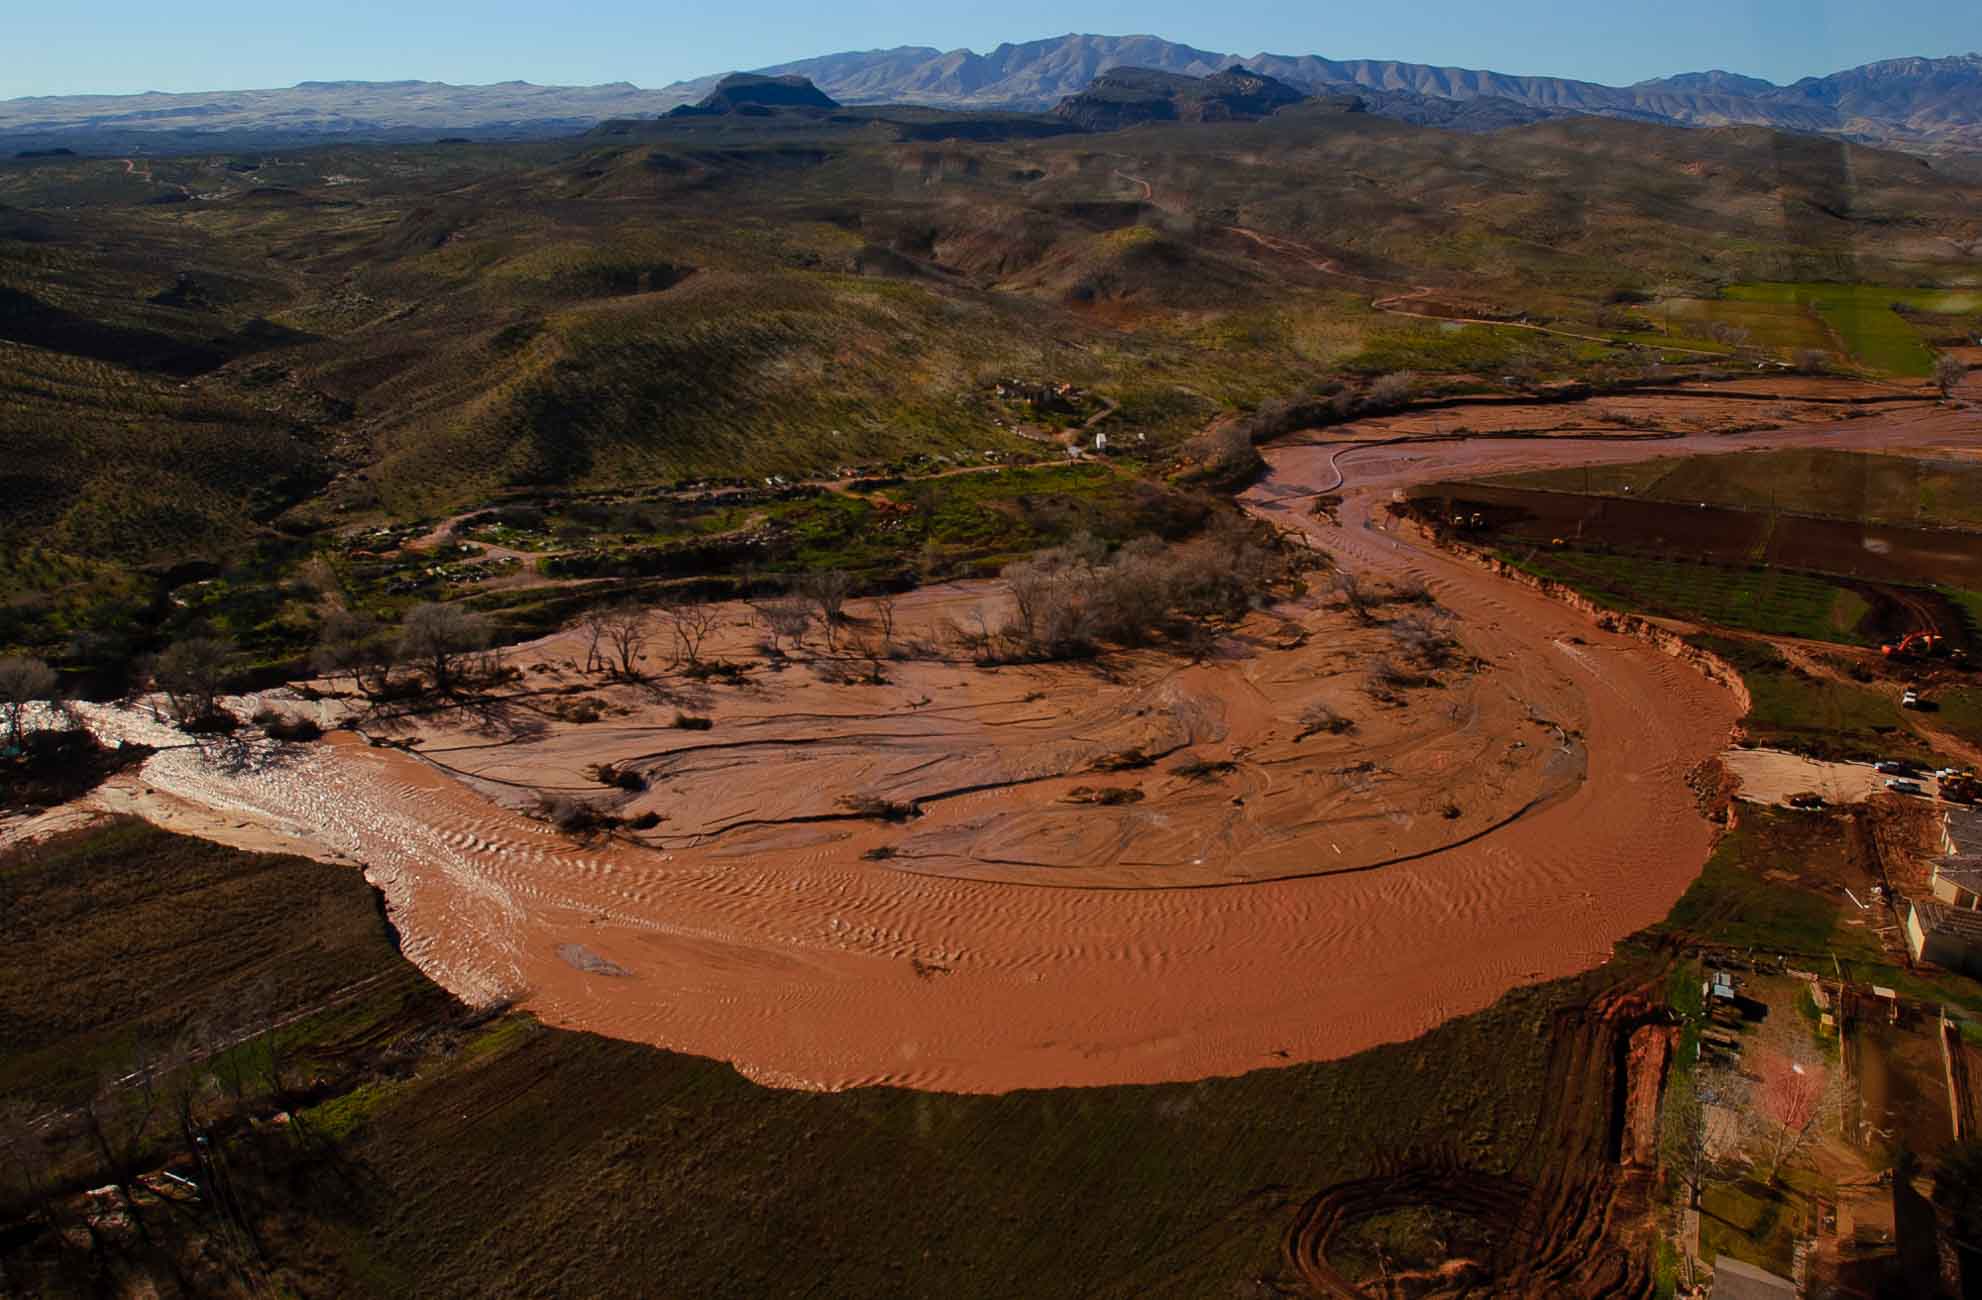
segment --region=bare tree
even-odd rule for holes
[[[884,648],[891,651],[894,645],[897,611],[897,596],[890,592],[883,592],[872,601],[875,614],[881,626]]]
[[[413,607],[402,624],[399,646],[402,658],[425,668],[436,691],[446,695],[454,691],[463,661],[486,647],[491,639],[491,629],[485,616],[451,604],[427,603]]]
[[[665,610],[673,633],[677,662],[684,660],[692,667],[700,664],[702,646],[721,624],[722,618],[719,607],[707,601],[689,600],[670,604]]]
[[[1001,571],[1013,602],[1014,612],[1011,631],[1027,642],[1033,642],[1054,582],[1053,575],[1035,561],[1028,560],[1009,563]]]
[[[804,576],[799,585],[799,592],[814,604],[825,632],[829,650],[836,646],[837,630],[844,620],[844,604],[852,589],[852,581],[845,572],[838,570],[824,570]]]
[[[25,714],[28,706],[34,702],[53,699],[57,685],[57,676],[49,665],[37,658],[10,656],[0,659],[0,712],[4,713],[10,746],[19,747],[23,739]]]
[[[625,681],[635,681],[641,676],[638,665],[643,656],[647,640],[648,628],[646,613],[636,605],[626,604],[603,611],[598,617],[598,624],[613,674]]]
[[[812,617],[812,608],[805,599],[785,596],[758,602],[753,606],[769,637],[771,651],[775,656],[783,653],[781,641],[789,640],[794,647],[802,646],[804,634],[809,627]]]
[[[1944,353],[1936,358],[1933,374],[1934,381],[1945,397],[1952,397],[1956,389],[1965,381],[1968,371],[1967,365],[1958,358]]]
[[[1738,1144],[1733,1105],[1738,1104],[1740,1079],[1724,1071],[1703,1069],[1687,1073],[1675,1073],[1664,1103],[1661,1149],[1662,1159],[1688,1189],[1690,1206],[1697,1208],[1709,1179],[1715,1174],[1720,1156]]]
[[[339,609],[326,616],[320,628],[318,646],[313,656],[313,667],[328,679],[348,678],[354,690],[369,697],[383,693],[388,683],[391,662],[390,647],[379,624],[374,620]]]
[[[1150,640],[1168,620],[1172,609],[1177,566],[1158,539],[1146,538],[1124,546],[1107,569],[1101,572],[1097,586],[1098,632],[1123,645],[1140,645]]]
[[[218,701],[227,680],[236,651],[232,643],[214,637],[194,637],[173,644],[157,656],[153,666],[153,676],[158,688],[166,693],[172,714],[183,727],[211,721],[219,715]]]
[[[588,674],[603,671],[606,665],[600,649],[604,640],[604,610],[592,609],[581,615],[568,626],[585,640],[586,652],[582,671]]]

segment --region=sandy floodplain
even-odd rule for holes
[[[834,684],[816,643],[777,673],[757,655],[746,685],[603,687],[573,670],[581,651],[568,636],[515,649],[532,693],[501,715],[416,722],[417,753],[369,746],[355,735],[281,753],[170,749],[149,761],[127,802],[171,825],[187,819],[361,864],[385,895],[409,957],[468,999],[518,997],[547,1021],[724,1059],[764,1083],[823,1089],[874,1083],[968,1091],[1188,1079],[1350,1054],[1483,1007],[1510,987],[1591,968],[1623,937],[1661,918],[1697,873],[1713,839],[1684,778],[1726,746],[1738,710],[1730,694],[1682,663],[1388,527],[1383,505],[1409,484],[1464,473],[1644,458],[1654,447],[1582,438],[1448,441],[1356,448],[1353,432],[1280,450],[1244,504],[1379,584],[1421,579],[1451,619],[1464,659],[1396,707],[1362,692],[1363,667],[1387,635],[1313,599],[1256,616],[1204,663],[1144,652],[1092,664],[997,669],[926,660],[882,661],[885,685]],[[1969,451],[1982,444],[1973,416],[1942,412],[1655,444],[1658,455],[1784,445]],[[524,814],[544,790],[663,819],[630,839],[579,845]],[[926,589],[897,608],[903,638],[1002,598],[994,585]],[[842,800],[864,796],[916,805],[922,815],[899,823],[852,817]],[[1352,717],[1354,733],[1302,735],[1301,715],[1320,702]],[[609,792],[590,771],[601,762],[636,768],[648,783],[638,795]],[[714,652],[740,658],[755,635],[739,607]],[[556,717],[587,697],[604,711],[590,724]],[[1340,493],[1332,519],[1312,513],[1316,493]],[[673,727],[677,712],[711,718],[706,732]],[[97,710],[99,729],[145,728]],[[1215,766],[1197,777],[1176,771],[1186,759]]]

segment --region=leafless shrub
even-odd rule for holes
[[[1096,772],[1114,772],[1144,769],[1153,766],[1154,760],[1137,747],[1104,755],[1094,760],[1089,769]]]
[[[1100,642],[1139,646],[1166,634],[1199,648],[1216,639],[1208,626],[1212,621],[1240,616],[1261,599],[1284,566],[1270,537],[1239,515],[1221,517],[1205,535],[1181,547],[1169,547],[1153,537],[1134,540],[1109,557],[1102,546],[1085,536],[1006,567],[1004,572],[1015,610],[1002,634],[1020,653],[1032,658],[1067,658],[1092,653]]]
[[[1422,676],[1412,672],[1386,655],[1374,658],[1367,669],[1364,688],[1374,699],[1384,703],[1399,703],[1404,690],[1424,684]]]
[[[713,728],[713,720],[709,717],[677,712],[673,724],[675,728],[683,730],[706,731]]]
[[[1327,703],[1317,703],[1304,710],[1300,718],[1302,729],[1296,737],[1297,742],[1318,734],[1340,735],[1352,732],[1357,728],[1355,722]]]
[[[1413,573],[1400,578],[1392,586],[1387,597],[1387,603],[1396,604],[1430,605],[1435,603],[1435,599],[1425,579],[1420,575]]]
[[[1397,410],[1408,404],[1415,391],[1415,377],[1406,371],[1379,376],[1368,388],[1365,400],[1365,408],[1368,412]]]
[[[1208,781],[1236,770],[1237,763],[1227,760],[1188,759],[1171,768],[1172,774],[1194,781]]]
[[[632,793],[644,792],[648,784],[646,777],[634,767],[603,764],[594,769],[594,776],[601,784]]]
[[[858,817],[897,823],[908,821],[921,814],[913,803],[891,800],[875,795],[845,795],[836,800],[842,809]]]
[[[556,716],[564,721],[587,726],[598,721],[604,716],[604,707],[598,699],[590,697],[581,697],[573,699],[562,700],[553,706]]]
[[[535,814],[562,833],[580,839],[590,839],[609,832],[619,824],[618,820],[594,804],[562,794],[546,794],[539,795]]]
[[[1332,590],[1342,598],[1346,608],[1358,621],[1367,624],[1374,621],[1373,607],[1375,603],[1357,573],[1347,570],[1336,570],[1331,581]]]
[[[1456,643],[1443,621],[1426,613],[1414,612],[1395,618],[1389,625],[1389,634],[1400,650],[1417,663],[1427,668],[1441,667],[1447,662]]]
[[[1801,373],[1811,375],[1820,375],[1828,372],[1831,365],[1829,354],[1819,349],[1805,348],[1796,352],[1794,362],[1796,370]]]
[[[1144,791],[1135,787],[1100,787],[1080,786],[1072,789],[1062,798],[1062,802],[1082,805],[1121,806],[1141,802],[1145,797]]]
[[[821,680],[833,685],[886,685],[888,680],[877,658],[870,655],[859,659],[838,659],[813,662],[813,669]]]
[[[809,629],[813,615],[811,606],[805,599],[789,596],[781,596],[758,602],[753,607],[767,634],[770,652],[775,656],[783,654],[783,642],[789,641],[794,648],[802,646],[805,632]]]

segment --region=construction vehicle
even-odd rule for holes
[[[1882,644],[1881,651],[1884,656],[1895,658],[1911,658],[1923,656],[1936,656],[1946,653],[1946,639],[1934,631],[1916,631],[1906,635],[1897,642]]]

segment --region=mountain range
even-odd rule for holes
[[[1110,69],[1133,68],[1203,78],[1242,68],[1315,95],[1360,91],[1371,111],[1434,125],[1489,129],[1554,117],[1595,115],[1685,126],[1753,124],[1929,153],[1982,152],[1982,55],[1888,60],[1784,85],[1725,71],[1690,72],[1619,87],[1570,78],[1529,76],[1395,61],[1261,53],[1248,56],[1203,50],[1149,36],[1071,35],[997,47],[987,53],[918,46],[823,55],[751,71],[770,77],[802,77],[844,105],[919,104],[943,108],[1042,112],[1084,91]],[[441,133],[501,137],[562,135],[613,118],[655,116],[708,97],[725,73],[652,89],[621,83],[587,87],[536,86],[522,81],[472,87],[430,82],[308,82],[284,89],[176,94],[38,97],[0,101],[0,138],[12,149],[67,147],[96,151],[191,149],[223,140],[236,145],[354,138],[405,139]]]

